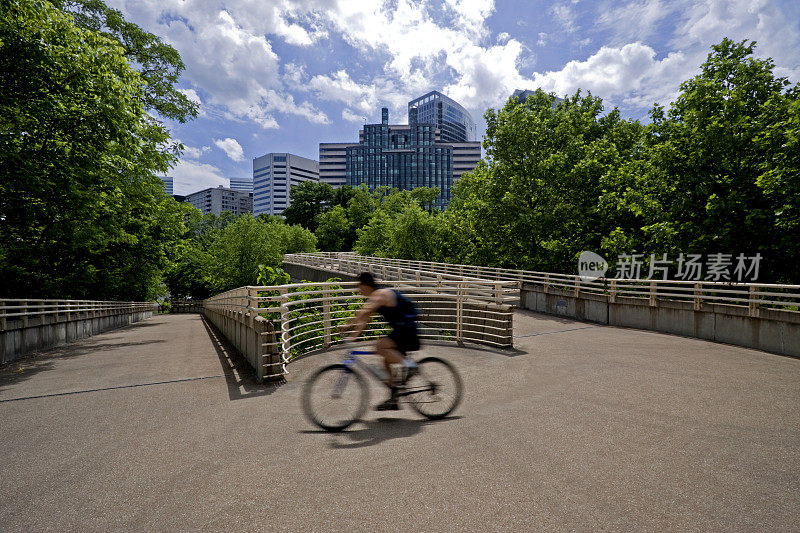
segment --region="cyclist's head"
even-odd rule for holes
[[[374,278],[371,273],[367,272],[362,272],[358,277],[359,289],[362,294],[368,295],[377,289],[377,284]]]

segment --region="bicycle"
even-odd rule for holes
[[[302,404],[305,415],[312,423],[329,432],[342,431],[362,418],[369,406],[369,389],[361,369],[388,388],[384,381],[385,376],[371,365],[361,360],[359,356],[377,354],[373,351],[352,349],[341,363],[328,365],[315,372],[304,385],[302,396]],[[461,378],[452,364],[441,358],[429,356],[417,361],[418,370],[399,386],[396,395],[399,401],[406,402],[418,413],[432,420],[444,418],[454,410],[460,402],[463,390]]]

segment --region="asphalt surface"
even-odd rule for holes
[[[800,503],[800,361],[748,349],[642,331],[603,327],[521,311],[515,317],[515,352],[437,346],[426,346],[423,353],[444,355],[457,365],[465,382],[465,400],[452,418],[428,423],[410,411],[370,413],[365,422],[338,436],[319,432],[301,417],[299,394],[303,379],[314,369],[343,355],[341,351],[308,357],[292,364],[287,384],[261,386],[196,314],[161,316],[0,369],[0,531],[221,530],[570,530],[798,530]],[[373,389],[373,404],[383,399],[381,391]]]

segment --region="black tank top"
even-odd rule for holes
[[[394,329],[406,327],[416,327],[417,312],[414,303],[397,290],[393,290],[396,296],[396,305],[393,307],[382,306],[377,310],[383,317],[386,322]]]

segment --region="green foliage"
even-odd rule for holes
[[[167,196],[155,174],[166,172],[176,157],[168,147],[168,131],[147,113],[150,106],[148,79],[132,67],[122,43],[108,34],[76,25],[73,16],[42,0],[12,0],[0,6],[0,76],[3,80],[0,108],[2,135],[0,194],[0,277],[3,281],[2,292],[5,296],[65,298],[151,299],[162,290],[161,275],[168,249],[182,235],[184,208]]]
[[[324,251],[346,251],[351,249],[355,238],[355,234],[352,225],[348,219],[346,210],[339,204],[319,215],[319,221],[317,229],[315,233],[320,249]]]
[[[324,211],[326,205],[330,205],[334,197],[334,190],[328,183],[307,181],[291,188],[290,193],[291,204],[283,213],[286,223],[301,225],[311,231],[315,231],[318,223],[317,217]]]
[[[280,268],[267,266],[263,264],[260,264],[257,280],[257,284],[263,286],[271,286],[284,285],[290,283],[290,275]]]
[[[171,46],[164,43],[155,35],[147,32],[135,24],[127,21],[119,10],[110,8],[100,0],[54,0],[53,4],[59,7],[73,16],[73,21],[78,27],[99,33],[119,43],[123,49],[123,55],[138,72],[146,83],[143,94],[142,101],[147,110],[155,111],[159,115],[182,123],[197,116],[198,106],[177,89],[176,85],[185,67],[178,52]]]
[[[634,153],[642,128],[637,122],[622,120],[616,108],[604,116],[601,99],[579,92],[556,105],[554,97],[537,90],[522,106],[511,100],[499,113],[490,109],[486,114],[487,132],[484,144],[487,151],[487,162],[480,164],[474,171],[463,176],[454,189],[454,198],[448,210],[448,221],[457,226],[461,239],[471,243],[462,250],[453,250],[457,260],[471,263],[539,270],[564,271],[573,266],[573,261],[582,249],[596,247],[605,228],[596,205],[602,176]]]
[[[646,128],[640,153],[608,174],[600,203],[617,226],[612,236],[624,246],[646,252],[687,252],[710,253],[720,252],[761,253],[765,258],[763,274],[773,280],[796,278],[795,265],[800,256],[798,165],[798,86],[787,90],[788,80],[774,76],[772,61],[752,58],[755,43],[737,43],[726,39],[713,48],[699,74],[681,85],[681,93],[666,113],[657,105],[650,114],[654,122]],[[617,247],[608,237],[605,242],[610,251]]]
[[[277,267],[281,263],[284,254],[314,251],[315,237],[306,229],[281,223],[265,222],[259,221],[250,214],[239,215],[233,222],[216,232],[208,248],[210,263],[207,268],[211,281],[211,286],[215,292],[219,292],[247,285],[257,285],[262,265]]]

